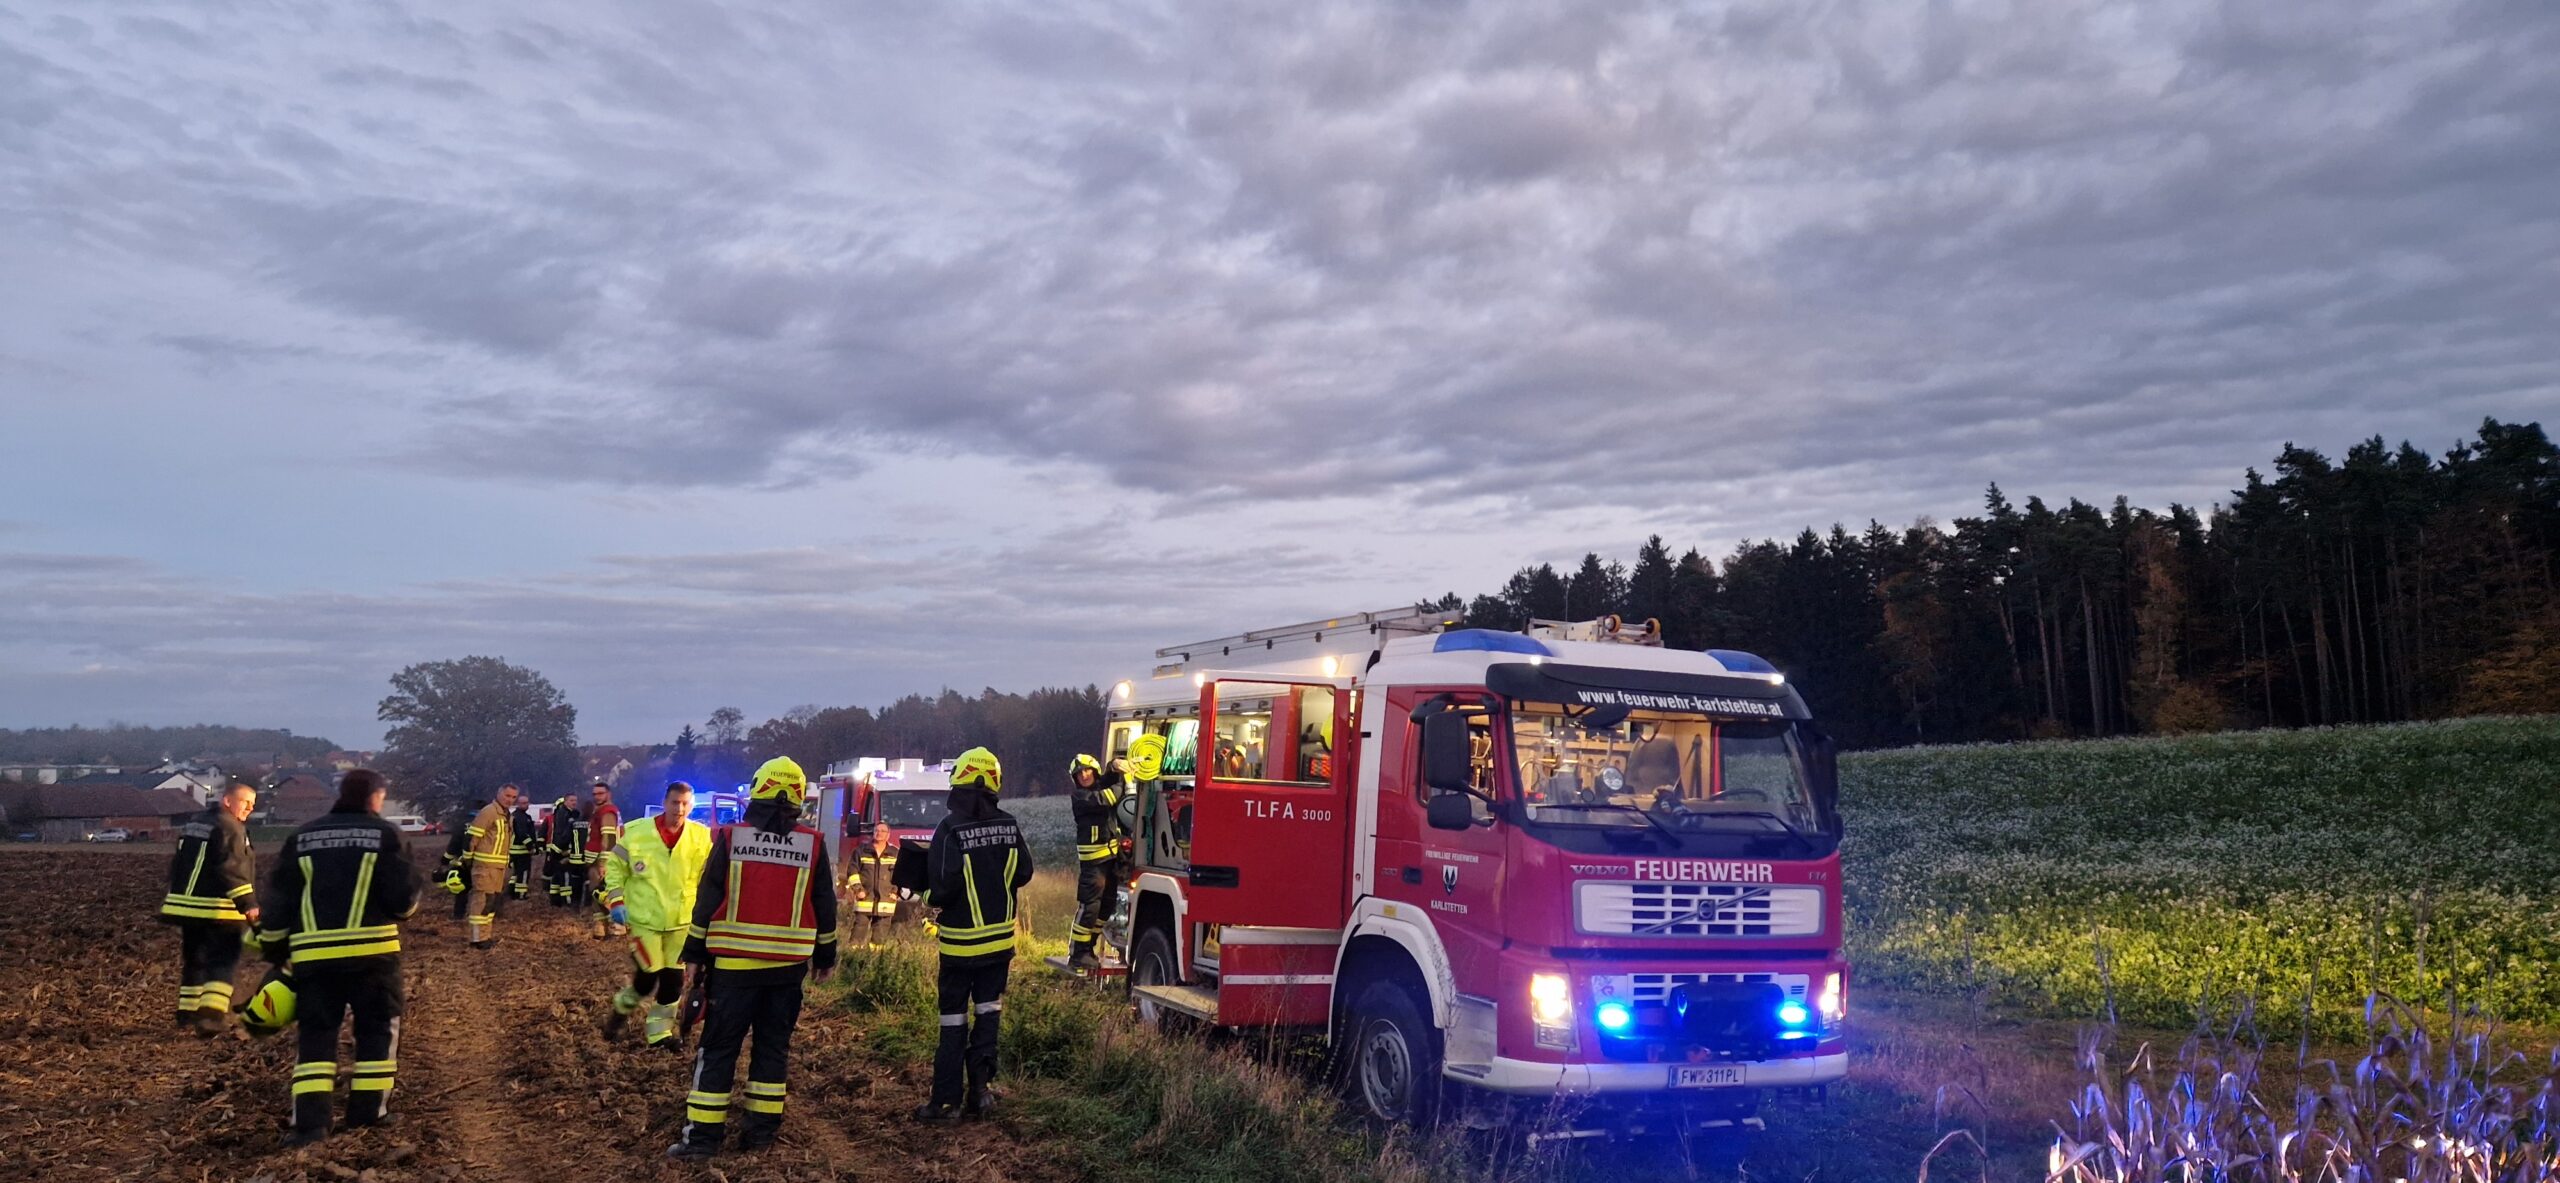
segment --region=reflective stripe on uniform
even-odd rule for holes
[[[355,1062],[350,1083],[350,1091],[388,1092],[393,1088],[396,1071],[396,1060],[360,1061]]]
[[[706,1125],[718,1125],[724,1123],[730,1099],[724,1094],[696,1090],[689,1093],[687,1099],[687,1114],[689,1121]]]
[[[745,1095],[741,1103],[750,1112],[773,1114],[783,1113],[787,1090],[786,1084],[761,1082],[750,1079],[745,1083]]]
[[[336,1065],[334,1061],[297,1063],[294,1069],[291,1088],[291,1093],[296,1096],[313,1093],[325,1093],[331,1090],[334,1084]]]

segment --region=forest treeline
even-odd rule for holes
[[[253,757],[257,763],[315,759],[337,749],[329,739],[294,735],[291,731],[215,725],[152,727],[111,723],[102,729],[76,726],[0,730],[0,763],[84,763],[149,767],[171,759],[234,759]]]
[[[857,756],[949,760],[970,746],[987,745],[1000,759],[1007,796],[1033,796],[1067,792],[1067,766],[1075,754],[1096,750],[1103,730],[1104,696],[1098,687],[1044,688],[1025,694],[986,689],[972,698],[947,689],[935,696],[909,695],[875,712],[867,707],[802,707],[750,729],[743,739],[742,769],[776,755],[790,755],[814,775],[828,763]]]
[[[1951,522],[1801,532],[1791,541],[1746,541],[1719,563],[1693,549],[1675,557],[1657,535],[1626,564],[1589,555],[1569,574],[1548,565],[1522,568],[1499,591],[1427,605],[1465,613],[1470,625],[1516,630],[1537,619],[1658,618],[1670,646],[1748,649],[1776,663],[1844,743],[1861,746],[2396,721],[2464,714],[2560,712],[2560,458],[2539,424],[2490,421],[2440,457],[2375,437],[2352,446],[2341,461],[2288,444],[2265,475],[2251,468],[2228,502],[2206,510],[2024,501],[1990,486],[1981,513]]]

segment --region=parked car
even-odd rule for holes
[[[41,833],[31,830],[22,830],[15,833],[14,840],[18,842],[36,842],[41,841]]]
[[[431,834],[439,832],[440,828],[419,815],[393,815],[385,818],[405,834]]]
[[[121,827],[111,827],[86,834],[86,841],[108,843],[120,843],[134,841],[133,832]]]

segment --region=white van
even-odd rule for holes
[[[433,831],[426,819],[417,815],[392,815],[384,819],[393,824],[404,834],[427,834]]]

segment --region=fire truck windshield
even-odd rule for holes
[[[1813,797],[1797,742],[1788,724],[1637,712],[1610,726],[1592,729],[1560,707],[1524,702],[1516,705],[1512,718],[1521,819],[1528,824],[1666,831],[1675,836],[1708,835],[1796,839],[1809,846],[1828,845],[1823,811]]]
[[[889,790],[879,793],[879,820],[897,829],[934,828],[946,813],[947,792],[937,791],[901,791]]]

